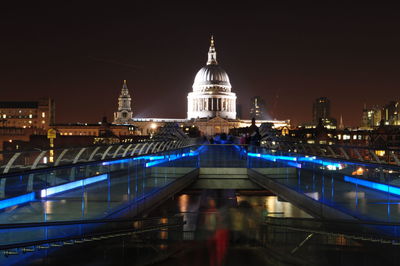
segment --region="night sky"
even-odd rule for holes
[[[36,100],[47,95],[56,100],[56,122],[98,122],[104,114],[111,120],[117,105],[117,100],[124,78],[128,81],[135,117],[186,118],[187,94],[191,89],[195,74],[206,63],[210,34],[215,36],[218,61],[227,72],[242,108],[244,118],[248,118],[249,101],[252,96],[258,95],[264,98],[271,117],[279,119],[291,119],[293,125],[312,120],[312,103],[317,97],[326,96],[331,100],[333,117],[339,118],[342,113],[345,125],[352,126],[360,124],[363,105],[382,104],[399,99],[400,77],[400,6],[376,4],[337,4],[326,5],[308,4],[304,1],[267,1],[262,5],[251,4],[251,1],[241,1],[239,5],[231,2],[183,1],[134,1],[122,3],[109,0],[106,4],[63,1],[42,2],[36,1],[30,5],[19,2],[12,6],[2,5],[0,11],[0,69],[0,101]]]

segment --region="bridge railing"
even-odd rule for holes
[[[40,222],[66,220],[89,219],[108,216],[117,211],[121,206],[158,196],[158,191],[163,190],[173,183],[180,184],[181,177],[187,176],[198,167],[198,163],[196,150],[199,146],[190,146],[151,154],[148,153],[125,158],[116,158],[91,162],[82,162],[71,165],[67,165],[48,168],[36,169],[24,172],[10,173],[0,176],[0,223],[21,222]],[[31,212],[27,214],[20,213],[18,205],[31,204]]]
[[[290,259],[304,260],[313,265],[340,265],[344,258],[346,258],[346,264],[363,265],[375,265],[381,263],[387,265],[395,265],[399,258],[400,238],[399,231],[400,223],[370,222],[339,220],[332,220],[326,219],[322,220],[311,218],[287,218],[267,217],[262,227],[260,238],[261,244]],[[367,261],[368,263],[362,264]]]
[[[79,163],[89,162],[122,158],[126,158],[139,155],[149,154],[186,147],[198,143],[198,139],[188,138],[180,140],[158,141],[138,143],[115,144],[105,145],[99,145],[84,147],[67,148],[26,151],[4,152],[0,153],[0,175],[17,172],[22,172],[37,169],[55,167],[63,165],[71,165]]]
[[[338,159],[351,160],[368,163],[383,164],[390,164],[400,166],[400,149],[380,148],[373,147],[355,146],[338,145],[316,144],[312,144],[287,141],[268,141],[260,145],[266,148],[282,151],[291,152],[307,155],[311,155],[331,158]]]
[[[285,148],[274,146],[249,147],[250,156],[254,156],[248,160],[249,168],[265,167],[267,166],[271,168],[280,167],[284,166],[289,167],[307,169],[314,171],[325,171],[331,175],[333,174],[345,176],[349,180],[356,178],[368,181],[377,182],[381,184],[391,185],[399,187],[399,191],[392,194],[400,195],[400,166],[392,163],[389,164],[382,161],[361,160],[357,160],[347,156],[337,157],[323,155],[319,152],[308,152],[307,146],[303,144],[304,148],[301,150],[297,149],[291,144],[286,144]],[[390,191],[391,187],[383,187],[386,192]],[[367,151],[377,151],[373,149],[363,148]],[[261,158],[257,158],[256,154],[260,154]],[[327,147],[332,151],[334,147]],[[345,149],[340,146],[335,148]],[[320,151],[325,147],[319,147]],[[268,160],[259,160],[263,158]],[[350,149],[355,147],[347,147]],[[371,186],[374,184],[366,184]],[[318,150],[314,148],[314,151]]]

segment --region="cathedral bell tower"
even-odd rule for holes
[[[122,87],[120,95],[118,99],[118,111],[114,113],[114,124],[130,124],[131,121],[133,117],[133,113],[131,107],[131,97],[128,90],[126,80],[124,80],[124,83]]]

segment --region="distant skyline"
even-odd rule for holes
[[[41,97],[53,97],[56,102],[56,123],[97,122],[105,115],[110,122],[117,107],[117,99],[125,78],[132,97],[134,117],[186,118],[187,94],[191,89],[195,74],[206,62],[210,35],[214,34],[219,63],[227,72],[232,84],[232,91],[236,93],[244,118],[249,118],[250,98],[257,95],[263,98],[270,116],[277,119],[290,119],[294,125],[312,120],[312,104],[317,97],[326,97],[331,100],[331,115],[338,120],[342,113],[345,126],[360,125],[364,103],[368,105],[383,105],[392,100],[399,100],[400,76],[400,34],[399,5],[369,4],[309,4],[285,1],[271,1],[261,5],[210,2],[200,2],[162,1],[132,2],[128,5],[114,2],[90,4],[85,2],[74,5],[67,2],[38,2],[21,5],[6,3],[0,11],[0,21],[2,29],[0,79],[1,101],[23,101],[36,100]]]

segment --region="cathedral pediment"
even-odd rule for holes
[[[211,119],[207,122],[210,124],[215,124],[228,123],[229,121],[223,118],[219,117],[216,117]]]

